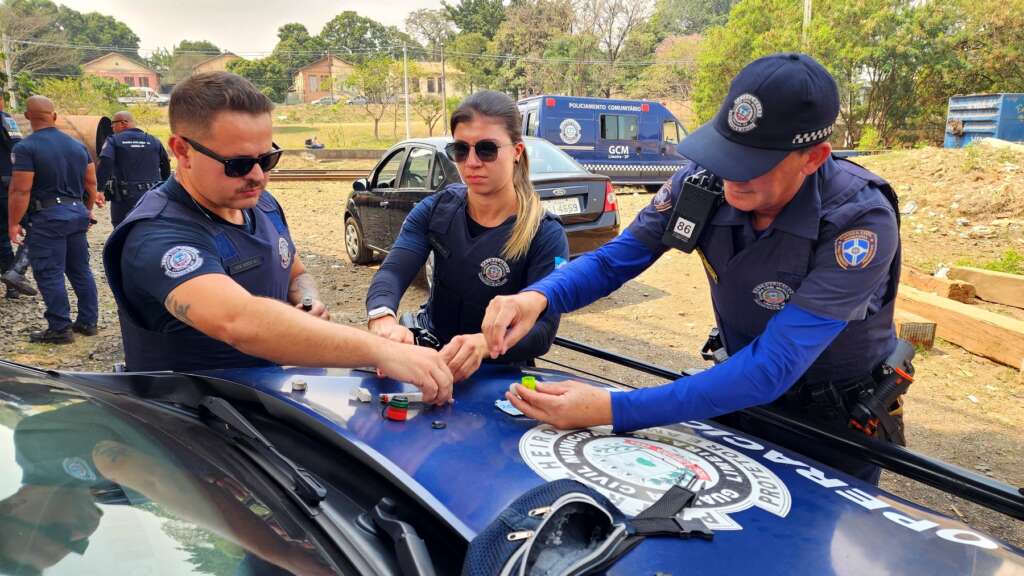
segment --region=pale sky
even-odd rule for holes
[[[297,22],[304,24],[312,35],[318,34],[326,22],[344,10],[351,10],[382,23],[404,29],[404,20],[411,11],[423,8],[441,8],[441,0],[284,0],[55,0],[82,13],[94,11],[113,16],[128,25],[140,38],[140,48],[144,57],[151,49],[159,47],[170,48],[182,39],[211,41],[219,47],[245,57],[258,57],[260,52],[270,52],[276,43],[276,31],[283,24]]]

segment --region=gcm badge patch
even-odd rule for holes
[[[877,251],[877,235],[872,231],[861,229],[846,231],[836,238],[835,245],[836,260],[840,267],[844,269],[864,268],[873,260]]]
[[[167,251],[162,258],[161,265],[164,271],[165,275],[171,278],[177,278],[183,276],[200,268],[203,264],[203,260],[199,252],[196,248],[189,246],[176,246]]]

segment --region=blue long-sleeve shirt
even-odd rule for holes
[[[818,316],[791,303],[773,317],[762,334],[724,363],[703,372],[661,386],[612,395],[612,413],[615,432],[626,431],[694,419],[706,418],[774,401],[797,381],[821,353],[846,326],[848,322]],[[665,250],[653,251],[628,231],[597,250],[583,256],[525,289],[545,294],[549,309],[562,313],[580,308],[610,293],[649,267]]]

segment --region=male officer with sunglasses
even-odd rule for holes
[[[144,193],[169,177],[170,167],[168,156],[160,140],[136,127],[132,114],[126,110],[114,114],[112,121],[114,135],[107,138],[100,153],[97,174],[100,188],[110,202],[111,221],[115,227],[122,222]]]
[[[697,252],[706,269],[722,345],[713,368],[662,386],[615,394],[575,382],[541,386],[535,392],[517,385],[508,399],[526,414],[564,428],[612,423],[617,432],[716,416],[767,403],[798,418],[845,430],[867,395],[886,389],[876,384],[897,345],[892,319],[900,268],[900,245],[895,197],[885,180],[852,163],[832,157],[829,139],[840,108],[836,82],[821,64],[804,54],[774,54],[751,63],[737,75],[716,117],[686,138],[678,148],[693,163],[674,175],[622,235],[514,296],[497,298],[490,303],[483,331],[494,356],[516,341],[542,311],[568,312],[604,296],[645,270],[670,248]],[[879,467],[803,442],[801,452],[867,480],[878,482]],[[799,443],[800,439],[733,414],[732,424],[784,445]],[[902,431],[890,436],[887,428],[884,440],[898,441]]]
[[[118,304],[127,370],[170,370],[184,371],[277,364],[312,366],[376,366],[383,374],[421,386],[427,402],[445,403],[451,396],[452,375],[436,351],[389,341],[353,328],[330,323],[328,310],[320,300],[316,285],[299,258],[281,206],[265,188],[270,170],[277,164],[282,152],[272,141],[271,102],[248,81],[229,72],[195,74],[176,86],[169,105],[170,147],[178,166],[175,176],[147,193],[108,240],[103,256],[109,285]]]

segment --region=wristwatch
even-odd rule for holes
[[[368,312],[368,321],[372,321],[385,316],[389,315],[397,319],[397,315],[395,311],[385,306],[381,306],[373,309]]]

